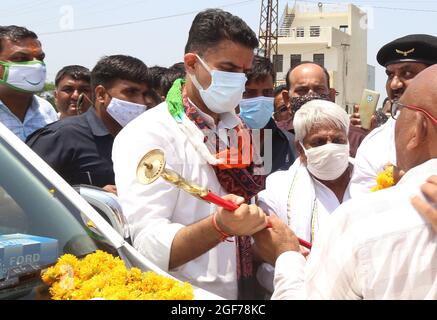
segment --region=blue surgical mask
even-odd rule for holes
[[[243,93],[245,90],[245,84],[247,80],[246,75],[243,73],[228,72],[217,70],[213,70],[197,55],[196,55],[198,59],[203,66],[211,75],[211,85],[205,90],[198,81],[195,75],[188,73],[194,85],[197,89],[203,101],[211,112],[219,114],[233,112],[241,100]]]
[[[256,98],[244,99],[240,101],[240,116],[244,122],[249,128],[254,129],[261,129],[265,127],[271,118],[274,110],[274,106],[273,105],[274,101],[274,97],[267,97],[261,96]]]

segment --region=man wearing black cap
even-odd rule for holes
[[[388,96],[391,100],[398,100],[403,93],[410,82],[418,73],[437,62],[437,38],[431,35],[419,34],[417,35],[409,35],[390,42],[381,48],[377,55],[377,59],[378,63],[386,68],[387,79],[386,88]]]
[[[386,68],[387,79],[386,86],[387,95],[390,100],[398,100],[416,75],[428,67],[437,63],[437,37],[423,34],[413,34],[397,39],[383,46],[379,51],[377,55],[377,60],[379,64]],[[372,186],[376,185],[376,177],[378,173],[384,170],[384,166],[389,163],[396,164],[396,156],[394,138],[395,119],[390,118],[384,125],[374,130],[365,138],[357,152],[355,160],[354,173],[351,182],[351,196],[353,197],[360,193],[366,193],[370,192]]]

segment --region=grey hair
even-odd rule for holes
[[[295,133],[295,137],[297,141],[303,142],[304,139],[314,126],[327,125],[333,126],[344,131],[347,135],[349,131],[350,120],[348,115],[344,109],[338,105],[332,102],[323,100],[313,100],[306,103],[295,113],[293,123]]]

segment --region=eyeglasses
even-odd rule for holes
[[[82,108],[84,100],[85,98],[92,106],[93,104],[93,103],[90,99],[85,93],[81,93],[78,98],[76,105],[77,109],[76,108],[77,112],[78,115],[82,113]]]
[[[392,118],[396,120],[398,118],[399,112],[402,108],[406,108],[408,109],[417,111],[422,113],[426,115],[429,119],[433,121],[433,123],[437,125],[437,119],[427,111],[419,107],[410,105],[406,105],[402,104],[397,101],[396,101],[392,103],[391,114]]]

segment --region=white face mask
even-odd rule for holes
[[[140,115],[147,110],[147,107],[144,105],[134,103],[122,100],[112,97],[111,101],[108,106],[107,109],[108,114],[113,118],[123,127],[124,127],[131,121]]]
[[[245,73],[238,73],[215,70],[211,70],[203,60],[197,55],[197,57],[204,67],[211,75],[211,85],[206,90],[202,87],[193,74],[189,74],[190,77],[194,85],[197,89],[203,101],[210,110],[218,114],[230,112],[234,110],[242,99],[243,93],[245,90],[245,86],[247,79]]]
[[[340,144],[328,143],[318,147],[307,149],[301,144],[307,159],[307,168],[309,172],[317,178],[324,181],[330,181],[339,178],[346,170],[349,164],[349,144]]]
[[[3,78],[0,80],[0,84],[2,83],[7,85],[18,91],[31,92],[37,92],[41,91],[44,87],[46,76],[46,67],[44,63],[37,60],[22,62],[10,62],[0,61],[0,63],[4,68]]]

